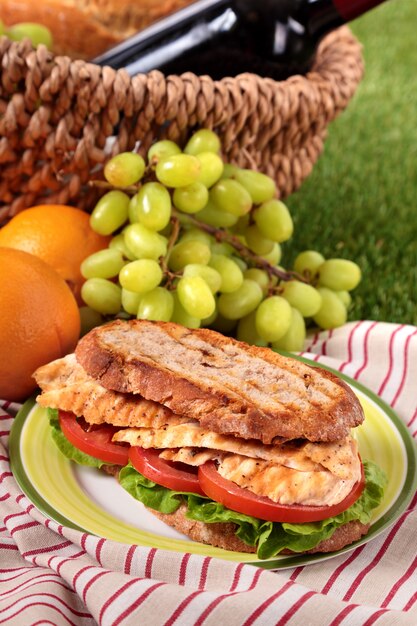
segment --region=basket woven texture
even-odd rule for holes
[[[309,174],[322,151],[328,125],[349,103],[363,75],[363,60],[360,45],[346,25],[327,36],[320,44],[313,67],[306,76],[293,76],[282,82],[250,74],[214,81],[209,77],[190,74],[165,76],[157,71],[131,77],[123,70],[116,71],[66,57],[54,55],[41,46],[33,50],[28,41],[12,42],[3,36],[0,40],[0,224],[27,206],[44,203],[70,204],[90,211],[99,191],[88,183],[94,178],[100,178],[103,164],[113,154],[135,148],[144,153],[156,138],[167,137],[181,143],[198,127],[212,128],[221,136],[224,159],[244,167],[256,168],[274,177],[281,199],[295,191]]]

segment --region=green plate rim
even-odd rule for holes
[[[298,359],[310,365],[324,369],[333,373],[350,385],[357,388],[364,395],[374,402],[390,419],[396,428],[400,435],[405,447],[407,460],[407,471],[402,492],[407,491],[408,497],[407,505],[412,498],[417,488],[417,443],[412,437],[407,427],[404,422],[386,402],[374,392],[361,383],[331,367],[311,360],[305,357],[297,356]],[[376,526],[388,515],[392,507],[373,525]],[[401,493],[396,501],[406,499],[407,496]],[[281,352],[285,356],[290,356],[290,354]],[[401,512],[405,510],[405,505]]]
[[[390,420],[399,434],[405,449],[406,472],[402,489],[389,509],[377,520],[371,526],[367,534],[352,544],[336,552],[319,554],[287,556],[283,559],[262,561],[245,560],[244,563],[267,569],[281,569],[311,564],[348,552],[366,543],[392,525],[403,513],[412,499],[417,488],[417,445],[403,421],[385,401],[364,385],[345,374],[331,367],[304,357],[280,351],[283,356],[289,356],[297,359],[311,366],[324,369],[331,372],[356,389],[380,408]],[[17,414],[11,428],[9,442],[10,463],[12,471],[18,484],[30,500],[43,514],[64,526],[83,532],[91,533],[64,516],[47,502],[32,487],[30,479],[27,475],[19,453],[20,447],[20,436],[27,417],[36,403],[36,392],[23,405]]]
[[[25,402],[14,418],[10,432],[9,443],[9,447],[10,465],[14,476],[18,484],[22,490],[36,507],[45,515],[60,524],[82,532],[87,532],[82,528],[61,514],[53,507],[38,493],[34,489],[24,467],[20,454],[20,438],[23,427],[29,414],[36,403],[36,393],[25,401]]]

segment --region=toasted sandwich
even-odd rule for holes
[[[365,419],[361,404],[350,387],[334,373],[279,354],[270,349],[248,345],[207,329],[188,329],[177,324],[134,320],[118,320],[93,329],[79,341],[74,353],[40,368],[33,374],[41,390],[36,402],[49,409],[54,437],[61,450],[74,461],[105,468],[116,475],[121,485],[160,519],[196,541],[235,551],[256,552],[261,559],[284,552],[334,552],[356,541],[368,532],[373,509],[381,502],[385,478],[373,463],[360,458],[353,430]]]

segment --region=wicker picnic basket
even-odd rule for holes
[[[191,74],[166,76],[156,71],[130,78],[124,70],[116,71],[51,53],[41,46],[33,50],[28,41],[12,42],[3,36],[0,40],[0,224],[24,208],[43,203],[69,204],[90,210],[97,199],[98,188],[88,183],[94,178],[100,178],[103,164],[113,154],[135,148],[144,153],[155,139],[165,137],[181,142],[197,127],[213,128],[221,138],[225,160],[245,167],[256,168],[275,177],[280,197],[284,198],[297,189],[310,173],[321,152],[329,123],[347,106],[363,76],[362,47],[346,26],[325,37],[320,45],[311,71],[305,76],[295,75],[284,81],[276,81],[248,73],[214,82],[210,77]]]

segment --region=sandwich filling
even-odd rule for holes
[[[356,442],[350,434],[337,442],[311,442],[307,440],[284,440],[273,445],[266,445],[254,439],[247,440],[231,435],[220,434],[202,427],[198,421],[174,414],[171,410],[164,406],[136,395],[116,392],[105,388],[93,378],[88,375],[72,353],[37,370],[36,379],[43,391],[37,400],[40,405],[64,411],[70,411],[77,416],[82,416],[90,426],[108,424],[121,428],[115,431],[112,438],[113,442],[148,449],[158,449],[161,458],[170,463],[180,463],[195,467],[201,466],[210,461],[215,461],[220,476],[253,493],[282,505],[331,506],[342,502],[361,479],[361,462],[359,458]]]

